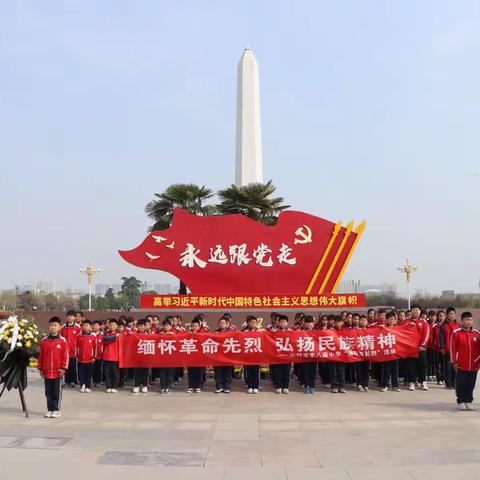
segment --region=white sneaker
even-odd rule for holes
[[[117,389],[113,388],[111,390],[110,388],[110,393],[116,393],[119,391]]]
[[[425,391],[429,390],[428,385],[427,387],[427,382],[422,382],[421,386],[421,390]]]
[[[112,389],[108,388],[106,389],[106,393],[112,393]]]
[[[142,386],[141,392],[144,393],[148,393],[148,387],[144,386],[143,388]]]
[[[370,392],[369,387],[364,387],[363,391],[364,389],[364,392],[369,392],[369,390]]]
[[[359,392],[363,392],[365,391],[363,386],[362,385],[358,385],[358,390]]]
[[[282,389],[281,388],[277,388],[275,391],[276,394],[281,394],[282,393]]]
[[[247,390],[248,394],[252,394],[253,393],[253,389],[252,388],[248,388],[248,392]]]
[[[85,393],[91,393],[91,389],[89,388],[85,388]]]
[[[409,383],[408,390],[411,391],[415,391],[415,384],[413,383]]]
[[[467,407],[465,403],[462,403],[458,404],[458,409],[462,411],[466,411],[467,409]]]
[[[283,390],[282,388],[282,393],[285,394],[289,394],[289,390],[288,388],[284,388]]]
[[[388,391],[388,387],[382,387],[384,388],[380,388],[380,392],[387,392]]]
[[[398,387],[396,387],[392,390],[396,392],[401,392],[401,389]]]
[[[470,411],[474,411],[475,409],[472,404],[473,403],[465,403],[466,410]]]
[[[216,389],[215,392],[216,393],[218,394],[223,392],[223,389],[219,388],[221,389]]]
[[[253,389],[253,394],[259,394],[259,389],[255,389],[257,388]]]
[[[201,393],[201,389],[200,388],[196,388],[194,391],[194,393]]]
[[[52,413],[54,412],[51,411],[49,411],[45,413],[44,417],[46,418],[50,418],[52,417]]]
[[[139,387],[135,387],[132,389],[132,393],[138,393],[140,392],[140,388]]]
[[[86,388],[85,385],[82,385],[80,389],[80,393],[85,393]]]
[[[59,411],[53,411],[51,415],[51,418],[57,418],[61,416],[61,412]]]

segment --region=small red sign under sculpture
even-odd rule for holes
[[[126,261],[138,267],[161,270],[172,274],[183,281],[193,294],[219,294],[226,295],[239,294],[258,295],[263,294],[314,295],[334,292],[365,226],[364,221],[353,231],[353,222],[343,226],[303,212],[285,211],[281,213],[275,226],[267,226],[241,215],[209,216],[197,216],[176,208],[172,223],[168,229],[151,232],[137,248],[118,252]]]

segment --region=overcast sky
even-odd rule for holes
[[[278,191],[292,207],[334,221],[367,220],[367,229],[344,277],[368,283],[403,283],[397,269],[407,257],[420,266],[414,286],[434,293],[444,289],[477,291],[480,272],[479,235],[480,163],[480,3],[475,1],[330,2],[234,1],[84,1],[3,1],[0,14],[0,137],[1,289],[52,278],[60,288],[83,286],[85,282],[78,270],[91,259],[103,270],[99,283],[117,283],[123,274],[158,283],[170,278],[161,272],[138,269],[123,262],[116,250],[134,248],[144,239],[149,222],[143,213],[146,202],[173,182],[195,182],[217,190],[234,182],[236,67],[245,45],[250,45],[260,66],[264,174],[278,186]]]

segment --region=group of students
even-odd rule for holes
[[[313,316],[297,313],[291,327],[287,315],[272,312],[270,324],[265,327],[265,331],[312,330],[332,330],[366,329],[374,327],[401,327],[406,325],[416,327],[420,340],[420,351],[417,357],[378,362],[359,361],[354,363],[324,361],[293,363],[277,364],[269,366],[271,380],[277,394],[288,394],[292,377],[296,378],[306,394],[314,393],[318,374],[321,384],[335,393],[346,393],[346,383],[353,384],[361,392],[368,392],[372,379],[377,382],[381,391],[400,391],[400,379],[412,392],[417,386],[428,391],[427,381],[434,381],[448,389],[456,389],[457,402],[461,410],[472,410],[473,395],[480,356],[480,333],[473,328],[473,317],[468,311],[461,315],[461,324],[457,322],[455,309],[424,311],[415,304],[409,311],[398,310],[369,309],[366,315],[344,311],[339,315],[319,314],[316,322]],[[40,345],[38,368],[45,381],[45,392],[47,399],[47,417],[59,417],[63,387],[80,385],[80,393],[90,393],[92,389],[104,383],[106,393],[115,393],[129,381],[133,380],[133,393],[147,393],[149,386],[160,380],[160,393],[168,394],[179,379],[183,377],[184,369],[171,367],[119,369],[118,336],[131,333],[155,333],[167,335],[186,332],[203,333],[210,331],[204,314],[197,314],[186,329],[180,315],[169,315],[162,322],[155,314],[136,321],[131,317],[112,318],[106,321],[85,319],[83,312],[67,311],[65,323],[62,327],[60,318],[54,317],[49,320],[49,335],[43,339]],[[215,393],[230,393],[234,372],[233,366],[214,366]],[[203,367],[188,367],[188,393],[201,393],[207,378],[207,369]],[[242,369],[248,394],[258,394],[260,385],[260,365],[249,365]],[[244,331],[262,331],[262,320],[250,314],[240,329]],[[232,323],[230,314],[226,313],[218,321],[216,332],[236,331],[237,327]]]

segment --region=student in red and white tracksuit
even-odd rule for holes
[[[82,332],[77,341],[78,376],[81,387],[81,393],[90,393],[91,391],[93,371],[93,365],[95,360],[96,350],[96,338],[91,331],[91,324],[90,320],[85,320],[82,324]]]
[[[472,328],[473,322],[473,315],[469,312],[463,312],[461,318],[461,328],[452,331],[450,347],[451,361],[457,373],[456,384],[456,391],[457,403],[460,410],[473,410],[472,404],[473,400],[473,392],[476,384],[477,372],[480,366],[480,344],[479,331]]]
[[[117,393],[117,389],[119,384],[119,357],[118,338],[120,334],[118,331],[118,324],[116,319],[111,319],[108,324],[108,328],[104,333],[103,337],[104,341],[103,356],[103,364],[105,376],[106,390],[107,393]]]
[[[456,321],[456,312],[454,307],[448,307],[446,312],[446,316],[444,334],[444,339],[445,351],[446,355],[444,356],[445,362],[444,366],[445,376],[445,385],[447,389],[454,389],[456,382],[456,373],[455,369],[450,360],[451,358],[449,350],[451,342],[451,336],[454,330],[460,328],[460,324]]]
[[[73,388],[78,382],[77,373],[77,367],[76,350],[78,337],[81,332],[81,326],[75,322],[76,315],[74,310],[69,310],[66,315],[66,322],[61,329],[61,336],[64,337],[67,342],[69,350],[69,365],[65,377],[65,383],[69,385]]]
[[[101,382],[103,374],[103,352],[104,340],[103,333],[101,329],[103,321],[94,321],[92,324],[92,332],[95,338],[95,360],[93,366],[93,383],[96,388]]]
[[[408,390],[415,391],[415,381],[418,381],[422,390],[429,390],[426,382],[427,368],[427,352],[426,352],[430,336],[430,326],[426,320],[420,318],[421,308],[417,305],[413,305],[411,310],[412,312],[412,318],[406,319],[397,325],[402,326],[406,326],[415,327],[420,336],[419,357],[412,357],[404,359],[405,371],[405,377],[409,385]]]
[[[38,368],[40,375],[44,378],[45,386],[45,393],[47,400],[47,412],[44,417],[51,418],[55,418],[60,416],[62,389],[62,381],[69,363],[69,357],[68,346],[65,338],[60,336],[61,322],[58,317],[52,317],[49,322],[49,330],[50,334],[41,341],[40,345],[38,363]]]

